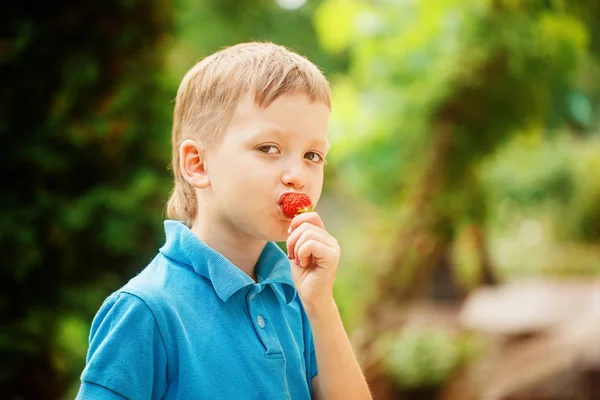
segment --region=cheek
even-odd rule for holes
[[[268,210],[276,200],[273,196],[276,192],[274,189],[273,180],[269,173],[263,169],[256,169],[252,170],[244,170],[237,176],[228,182],[228,190],[230,201],[237,203],[239,207],[251,212],[260,213]]]
[[[322,171],[319,173],[315,174],[315,176],[310,181],[310,185],[311,185],[308,192],[313,202],[317,203],[320,198],[322,192],[323,182],[323,175]]]
[[[233,195],[238,195],[242,192],[248,191],[249,187],[256,184],[257,176],[261,174],[260,169],[254,166],[242,157],[229,157],[217,165],[214,166],[214,171],[213,175],[215,180],[214,185],[219,187],[220,191],[230,193]]]

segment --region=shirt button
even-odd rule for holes
[[[250,297],[251,301],[252,300],[254,299],[256,295],[255,294],[251,294]]]
[[[265,326],[265,321],[263,317],[259,315],[257,318],[257,323],[260,328],[264,328]]]

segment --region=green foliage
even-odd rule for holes
[[[405,299],[397,294],[436,267],[422,244],[437,243],[467,289],[475,287],[481,278],[481,268],[488,256],[500,275],[520,273],[598,273],[598,219],[600,204],[596,138],[600,119],[599,2],[589,1],[395,1],[325,0],[314,15],[321,45],[333,55],[349,55],[349,73],[334,77],[334,106],[331,127],[332,159],[345,186],[379,209],[394,210],[387,218],[396,224],[390,249],[394,256],[383,269],[382,286],[394,288],[372,299],[388,304]],[[438,385],[450,374],[458,359],[448,339],[436,336],[430,341],[412,333],[388,348],[387,368],[402,386]],[[467,226],[481,228],[486,235],[480,246],[468,232]],[[352,242],[377,254],[377,243]],[[357,275],[380,267],[369,259]],[[440,126],[449,128],[447,146],[441,146],[445,132]],[[353,220],[345,229],[354,229],[357,225]]]
[[[349,184],[356,182],[357,190],[373,194],[375,200],[392,203],[422,165],[433,131],[432,122],[440,116],[454,123],[453,156],[446,172],[452,180],[461,179],[472,163],[489,152],[515,128],[549,118],[554,96],[569,83],[572,71],[584,56],[589,40],[586,26],[579,20],[559,10],[548,9],[535,2],[527,9],[497,3],[465,0],[424,2],[390,2],[372,3],[348,0],[325,1],[317,11],[315,19],[323,46],[335,53],[347,51],[351,56],[350,79],[343,77],[336,81],[336,90],[333,131],[337,160],[350,174]],[[590,115],[583,100],[576,97],[558,111],[565,115],[570,111],[577,120],[586,121]],[[357,170],[364,176],[356,180]]]
[[[598,260],[600,253],[598,229],[600,222],[600,164],[600,142],[597,137],[578,138],[562,133],[546,138],[536,131],[517,135],[503,146],[483,164],[480,172],[490,214],[488,224],[493,253],[504,274],[511,275],[547,274],[554,275],[593,275],[600,272]]]
[[[483,348],[483,343],[479,337],[469,334],[459,334],[432,328],[425,329],[421,328],[405,328],[395,337],[389,337],[382,341],[380,347],[387,373],[391,375],[396,382],[403,387],[409,388],[437,386],[444,382],[462,365],[476,358]]]
[[[516,218],[544,215],[552,227],[552,237],[561,240],[573,240],[585,243],[597,243],[600,239],[600,235],[597,228],[600,224],[598,200],[600,196],[600,140],[593,138],[583,141],[564,134],[545,139],[537,133],[519,135],[498,150],[494,155],[488,159],[481,171],[490,206],[495,209],[496,226],[498,230],[509,229]],[[505,208],[510,204],[510,209]]]
[[[545,141],[538,131],[528,134],[518,135],[495,153],[493,157],[489,158],[482,171],[486,185],[497,199],[512,201],[525,207],[534,207],[543,202],[565,203],[574,195],[574,182],[570,167],[572,156],[569,151],[569,138],[562,137],[558,140]]]
[[[474,236],[474,227],[467,225],[460,228],[452,244],[451,251],[451,255],[452,263],[455,267],[456,276],[461,285],[470,289],[477,287],[481,279],[483,263],[481,252],[477,245],[477,240]]]
[[[598,7],[588,2],[443,1],[371,2],[356,0],[331,0],[323,2],[314,16],[322,45],[333,54],[348,54],[350,58],[349,75],[334,78],[334,112],[331,128],[333,147],[332,158],[347,186],[380,207],[408,210],[408,219],[400,222],[399,231],[406,230],[409,236],[397,239],[406,250],[396,256],[398,272],[391,278],[399,288],[410,287],[421,271],[430,267],[414,242],[414,226],[432,241],[439,240],[459,272],[474,286],[482,263],[482,250],[454,235],[466,224],[486,225],[491,232],[498,232],[508,221],[495,213],[500,204],[518,204],[521,212],[539,213],[544,220],[550,218],[557,239],[597,243],[597,218],[600,201],[593,182],[583,183],[583,174],[575,172],[575,166],[585,162],[580,148],[572,152],[564,149],[565,143],[551,140],[555,132],[570,130],[572,135],[591,136],[598,126],[599,62],[594,48],[598,48],[598,16],[592,17],[584,11]],[[497,157],[492,180],[485,160],[516,133],[535,131],[544,150],[532,153],[524,143],[513,143],[513,153],[504,152]],[[451,129],[447,150],[440,147],[440,121]],[[508,266],[503,248],[494,248],[492,265]],[[598,175],[587,169],[586,178],[591,181]],[[525,256],[519,266],[528,265],[530,258]],[[428,205],[411,202],[415,197]],[[514,227],[504,235],[515,234]]]
[[[9,4],[2,17],[5,34],[2,67],[6,81],[0,98],[2,150],[4,192],[0,199],[0,244],[4,259],[0,269],[0,313],[2,324],[0,347],[0,391],[7,398],[59,398],[70,380],[79,378],[86,348],[89,324],[103,297],[140,269],[152,257],[162,240],[161,213],[170,186],[168,172],[170,98],[158,79],[162,64],[163,50],[160,44],[170,27],[169,2],[116,2],[39,5],[15,2]]]
[[[345,60],[343,56],[331,57],[319,47],[316,34],[311,20],[317,2],[311,1],[299,10],[287,10],[277,6],[275,1],[246,0],[240,1],[229,0],[225,1],[210,0],[206,1],[176,0],[174,12],[174,33],[176,37],[167,57],[168,77],[170,84],[177,85],[186,70],[201,58],[217,50],[222,47],[253,40],[258,41],[271,41],[290,48],[309,59],[323,69],[327,75],[343,67]]]

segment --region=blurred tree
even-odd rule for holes
[[[0,392],[4,398],[36,399],[61,397],[71,379],[78,377],[84,362],[90,321],[104,296],[141,268],[155,252],[162,239],[161,212],[168,193],[169,118],[171,94],[167,96],[161,84],[162,45],[171,26],[169,1],[149,2],[132,0],[95,2],[66,1],[42,3],[27,1],[5,3],[1,18],[1,75],[3,80],[0,99],[1,173],[3,185],[0,200],[0,244],[3,257],[0,267]]]
[[[312,20],[314,11],[320,2],[316,0],[310,0],[305,3],[298,1],[299,9],[287,9],[279,5],[286,1],[239,0],[176,0],[175,5],[175,39],[168,56],[168,73],[171,84],[178,85],[182,75],[199,59],[223,47],[246,41],[270,41],[287,47],[308,58],[322,69],[327,76],[346,69],[348,61],[347,55],[330,55],[320,47]]]
[[[436,266],[447,265],[448,259],[468,259],[480,269],[479,279],[494,281],[484,233],[488,212],[478,168],[482,160],[517,131],[536,127],[576,126],[580,132],[590,130],[587,100],[574,76],[593,56],[598,44],[598,2],[437,0],[433,1],[373,2],[354,0],[328,0],[316,11],[316,24],[323,45],[333,54],[346,53],[350,54],[350,76],[336,81],[333,147],[338,149],[336,161],[351,185],[377,203],[390,208],[394,205],[402,210],[392,248],[392,262],[379,272],[378,286],[361,328],[362,352],[372,383],[381,373],[376,345],[386,321],[406,302],[426,296]],[[476,249],[474,256],[448,254],[466,248]],[[576,103],[572,104],[573,93],[581,93]],[[454,247],[455,236],[461,238]]]

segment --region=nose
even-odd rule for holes
[[[292,187],[295,189],[300,189],[304,187],[306,183],[306,174],[304,170],[304,166],[299,163],[295,163],[287,166],[282,174],[281,179],[283,184],[287,187]]]

